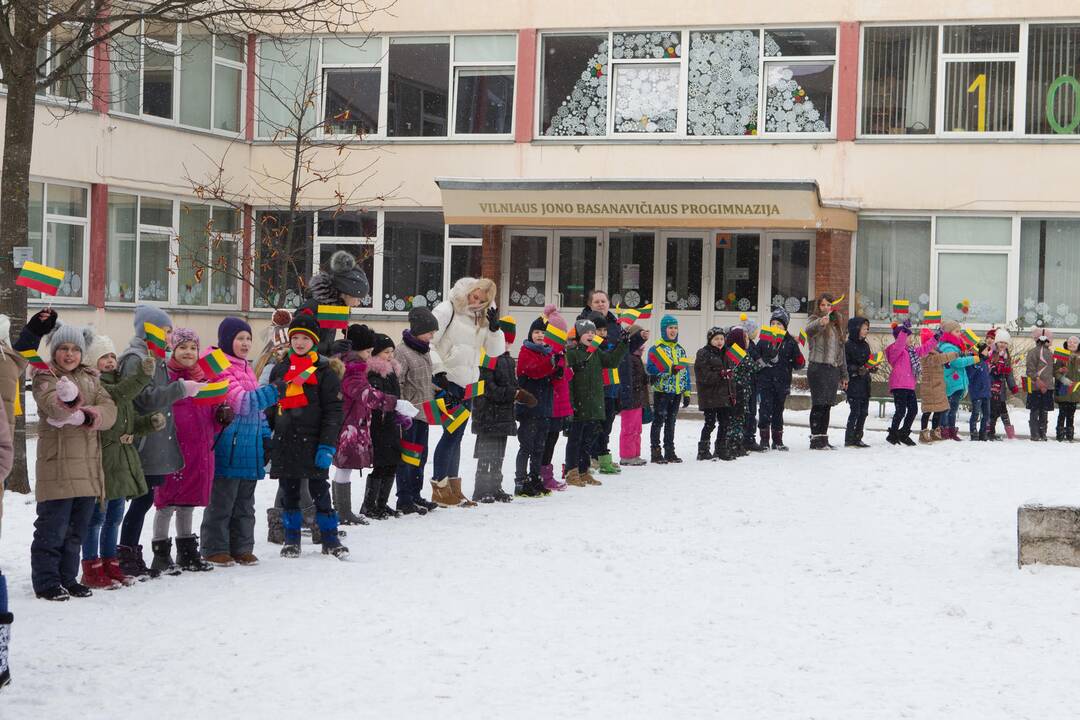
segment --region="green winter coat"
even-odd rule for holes
[[[1075,403],[1080,403],[1080,390],[1073,392],[1072,388],[1080,379],[1080,351],[1069,356],[1067,361],[1055,361],[1055,376],[1062,394],[1056,394],[1056,402]]]
[[[629,350],[628,341],[621,341],[610,352],[598,351],[589,354],[583,346],[577,345],[566,352],[566,362],[573,371],[570,387],[574,416],[573,421],[603,421],[605,417],[604,387],[602,373],[604,368],[616,369]]]
[[[110,429],[100,433],[102,452],[102,461],[105,477],[105,499],[131,498],[143,495],[148,491],[140,458],[134,444],[120,443],[121,436],[128,435],[139,437],[153,432],[150,415],[138,416],[134,408],[133,400],[151,380],[150,376],[144,374],[140,366],[135,374],[121,378],[119,371],[102,373],[100,377],[101,384],[112,399],[117,409],[116,421]]]

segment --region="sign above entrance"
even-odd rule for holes
[[[444,219],[449,224],[531,225],[554,227],[731,228],[831,229],[856,230],[856,214],[853,210],[822,204],[815,181],[605,180],[500,180],[435,178],[442,194]]]

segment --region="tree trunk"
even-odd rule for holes
[[[35,116],[35,97],[36,89],[32,48],[29,61],[15,64],[23,66],[20,72],[13,73],[6,78],[7,90],[2,168],[0,181],[3,191],[0,195],[0,312],[10,317],[12,330],[17,333],[27,321],[27,290],[15,284],[18,272],[14,267],[13,251],[15,247],[28,245],[28,191]],[[9,490],[25,494],[30,492],[26,462],[26,428],[25,413],[16,420],[14,431],[15,463],[6,484]],[[20,394],[20,402],[25,409],[22,383],[14,390]]]

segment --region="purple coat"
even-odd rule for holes
[[[190,398],[184,398],[173,404],[172,409],[176,427],[178,445],[184,460],[184,466],[180,471],[167,475],[165,481],[154,490],[154,504],[156,508],[162,508],[170,505],[204,507],[208,505],[215,471],[214,443],[219,427],[215,421],[216,404],[197,404]],[[169,380],[203,380],[201,370],[193,374],[192,369],[169,362]]]
[[[368,379],[368,366],[358,356],[351,354],[343,358],[346,369],[341,384],[343,400],[343,421],[334,464],[338,468],[358,470],[373,466],[373,453],[371,435],[371,415],[373,410],[391,412],[395,409],[397,398],[383,393],[370,386]]]
[[[889,379],[889,391],[900,389],[915,390],[917,382],[907,350],[907,344],[908,334],[900,333],[893,343],[886,347],[885,356],[891,367]],[[930,338],[920,346],[915,346],[915,351],[918,357],[922,358],[929,354],[936,345],[934,338]]]

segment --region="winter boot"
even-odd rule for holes
[[[650,461],[655,464],[664,464],[667,462],[664,457],[661,448],[658,446],[653,446],[651,449],[651,454]]]
[[[932,444],[933,441],[931,431],[928,427],[927,429],[920,430],[918,444]]]
[[[120,545],[117,549],[119,565],[124,574],[130,577],[134,577],[138,581],[143,581],[153,578],[157,578],[161,573],[151,570],[144,564],[142,546],[138,545],[132,547]]]
[[[181,572],[180,568],[173,562],[172,555],[172,538],[152,542],[153,557],[151,569],[170,576],[178,576]]]
[[[457,506],[462,507],[477,507],[477,502],[468,499],[462,492],[462,478],[458,477],[449,477],[451,489],[451,493],[457,502]]]
[[[493,492],[496,502],[504,503],[508,503],[512,501],[513,497],[503,491],[502,486],[503,477],[501,471],[497,470],[494,475],[493,482]],[[561,487],[558,489],[565,490],[565,484],[560,483]]]
[[[82,561],[82,584],[93,589],[105,589],[109,590],[119,588],[120,584],[115,582],[105,574],[102,560],[99,558]]]
[[[1011,425],[1006,425],[1005,428],[1006,437],[1011,440],[1015,440],[1017,438],[1016,434],[1015,427]]]
[[[710,460],[714,457],[710,451],[710,444],[707,440],[703,442],[699,441],[698,446],[698,450],[696,459],[699,461]]]
[[[671,464],[684,462],[676,454],[673,446],[671,447],[665,448],[664,454],[664,458],[665,462]]]
[[[432,500],[428,500],[419,494],[414,500],[414,502],[417,506],[422,508],[429,513],[440,507],[437,503]],[[340,533],[343,537],[343,533]]]
[[[360,510],[361,515],[374,520],[382,520],[386,518],[380,510],[378,502],[380,483],[379,479],[369,475],[365,483],[365,487],[364,498]]]
[[[395,478],[394,474],[381,479],[378,491],[378,497],[376,505],[378,512],[384,518],[396,518],[400,517],[400,513],[396,510],[390,507],[388,503],[390,494],[393,488]]]
[[[855,433],[849,430],[845,432],[844,447],[857,447],[855,439]]]
[[[769,450],[770,444],[770,432],[769,428],[759,428],[760,442],[759,441],[760,451],[764,452]]]
[[[281,557],[286,558],[299,558],[301,551],[300,545],[301,541],[301,528],[303,521],[301,510],[283,510],[281,516],[284,533],[282,548],[280,552]]]
[[[214,570],[214,565],[202,559],[199,551],[198,536],[191,535],[176,538],[177,556],[177,563],[181,570],[188,572],[204,572]]]
[[[1037,419],[1032,419],[1029,423],[1029,436],[1030,441],[1035,442],[1040,441],[1039,430],[1039,425]],[[1035,415],[1033,412],[1033,416]]]
[[[396,511],[398,516],[413,515],[424,516],[429,513],[427,507],[419,504],[412,500],[403,500],[399,499],[397,502]]]
[[[1058,442],[1065,442],[1065,421],[1064,414],[1059,410],[1056,423],[1055,434],[1055,440]]]
[[[952,441],[962,442],[962,438],[960,436],[958,428],[954,426],[949,429],[949,439],[954,440]]]
[[[762,452],[765,450],[755,439],[753,435],[747,434],[744,439],[744,447],[747,451],[754,452]]]
[[[900,444],[899,433],[895,430],[890,427],[888,432],[886,438],[887,443],[891,445],[896,445]]]
[[[11,627],[13,623],[13,614],[9,612],[0,613],[0,689],[10,684],[11,680],[9,664],[9,652]],[[4,582],[0,579],[0,583]]]
[[[544,487],[550,491],[565,491],[566,487],[565,483],[561,482],[554,477],[553,467],[550,463],[541,467],[541,477]]]
[[[457,501],[453,494],[449,477],[438,480],[431,480],[432,496],[432,502],[436,503],[439,507],[447,508],[452,507],[457,505]]]
[[[771,432],[772,438],[772,449],[776,451],[781,451],[785,452],[790,449],[783,443],[783,429],[772,428]]]
[[[368,521],[364,518],[356,515],[352,512],[352,482],[347,482],[343,483],[331,482],[332,490],[332,499],[333,505],[339,516],[341,525],[369,525]]]
[[[644,466],[648,462],[639,456],[633,456],[635,457],[621,458],[619,464],[621,466]]]
[[[714,445],[713,459],[723,461],[732,461],[734,458],[731,453],[725,440],[718,436]]]
[[[58,585],[35,593],[36,598],[45,600],[58,602],[67,601],[70,599],[70,595],[64,587]]]
[[[568,473],[566,477],[566,484],[575,487],[585,487],[586,483],[577,468],[572,468]]]
[[[931,429],[931,438],[933,442],[941,441],[945,439],[943,429],[940,427]]]
[[[103,558],[103,570],[107,576],[118,583],[123,586],[129,586],[133,585],[137,582],[135,578],[130,577],[124,574],[121,569],[117,558]]]
[[[910,431],[899,431],[897,436],[900,443],[905,446],[916,446],[917,443],[911,439]]]
[[[1066,441],[1071,443],[1074,442],[1074,428],[1069,425],[1066,429]]]
[[[1045,410],[1040,410],[1039,415],[1039,437],[1040,441],[1044,442],[1048,441],[1047,433],[1048,425],[1048,412]]]
[[[316,519],[319,526],[322,540],[322,554],[331,555],[340,560],[348,559],[349,553],[348,548],[342,544],[338,536],[338,530],[339,520],[336,512],[329,513],[317,513]]]
[[[611,454],[606,454],[599,457],[599,474],[618,474],[622,472],[621,468],[613,462]]]
[[[602,482],[595,478],[591,473],[591,471],[587,471],[581,475],[581,479],[585,485],[594,486],[601,486]]]
[[[527,497],[541,497],[550,493],[544,488],[542,479],[538,475],[532,474],[527,477],[524,483],[522,496]]]
[[[528,478],[523,476],[515,476],[514,483],[514,497],[528,497],[526,494],[526,483]]]
[[[64,591],[65,589],[70,597],[81,598],[91,597],[93,594],[90,588],[78,582],[73,582],[63,586]]]

